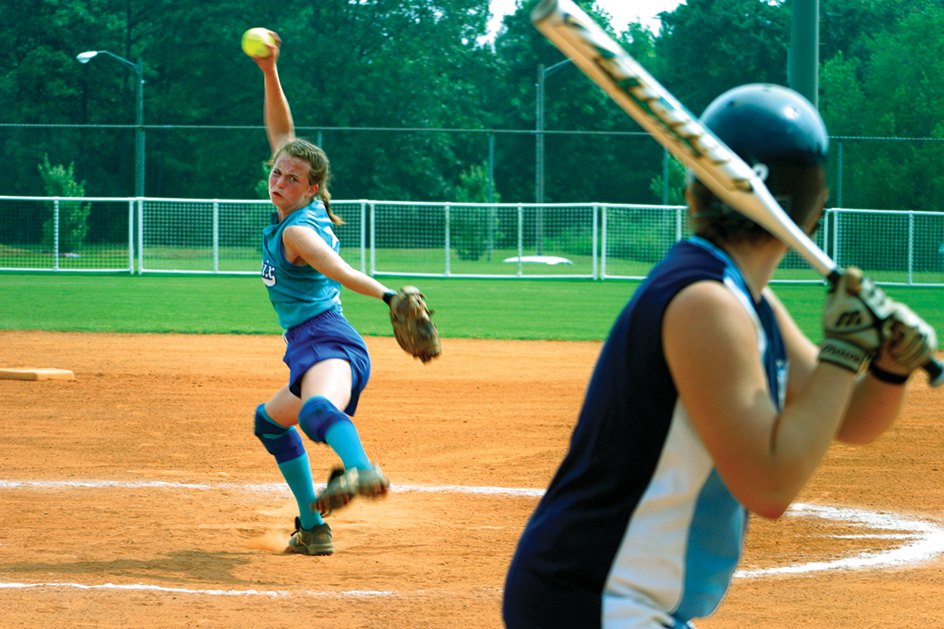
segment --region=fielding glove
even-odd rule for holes
[[[385,295],[384,299],[390,307],[390,317],[396,340],[403,350],[425,363],[441,355],[442,351],[437,329],[431,318],[433,312],[427,307],[424,295],[415,286],[405,286],[395,293],[391,292]]]

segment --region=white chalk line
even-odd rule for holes
[[[216,596],[259,596],[282,597],[300,593],[314,596],[349,597],[389,597],[398,596],[394,591],[366,591],[318,592],[308,591],[304,592],[249,590],[190,589],[186,588],[171,588],[145,584],[115,584],[109,583],[98,585],[90,585],[73,583],[50,582],[29,584],[17,583],[0,583],[0,589],[50,588],[63,587],[87,590],[156,591],[158,592],[188,594],[202,594]]]
[[[812,573],[830,570],[849,570],[898,566],[927,561],[944,553],[944,527],[930,520],[904,516],[895,513],[797,503],[791,506],[786,515],[794,517],[815,517],[867,529],[900,532],[834,536],[843,539],[896,539],[907,543],[884,551],[868,552],[831,561],[818,561],[773,568],[750,570],[739,570],[733,575],[737,578],[757,578],[767,576]],[[118,481],[96,480],[54,481],[22,481],[0,480],[0,489],[133,489],[241,490],[256,493],[290,493],[284,483],[221,483],[217,484],[161,481]],[[118,585],[113,584],[91,585],[52,582],[48,583],[0,583],[0,589],[55,587],[69,587],[83,589],[147,590],[175,593],[223,596],[286,596],[300,592],[252,590],[211,590],[163,587],[144,584]],[[464,486],[456,485],[434,486],[398,484],[391,488],[392,492],[456,493],[540,497],[545,492],[541,489]],[[400,596],[394,591],[309,592],[303,593],[316,596],[385,597]]]
[[[231,490],[239,490],[262,493],[290,493],[285,483],[220,483],[216,484],[162,481],[117,481],[99,480],[53,481],[20,481],[0,480],[0,489],[58,489],[77,488],[156,489]],[[457,493],[540,497],[545,493],[543,489],[488,487],[450,485],[442,486],[410,485],[399,483],[390,487],[391,492]],[[315,483],[315,488],[322,488],[326,485]]]
[[[860,509],[842,508],[797,503],[787,513],[794,517],[814,517],[843,523],[850,526],[889,531],[900,531],[900,533],[880,535],[835,536],[839,538],[868,538],[909,540],[905,544],[882,551],[862,553],[852,557],[841,558],[831,561],[820,561],[766,569],[737,571],[734,576],[742,578],[784,574],[797,574],[819,572],[830,570],[848,570],[900,566],[926,561],[944,553],[944,527],[931,521],[888,512],[874,512]]]

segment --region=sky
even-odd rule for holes
[[[596,4],[612,16],[614,31],[622,32],[630,21],[639,21],[644,25],[648,26],[653,33],[658,34],[660,23],[655,16],[662,11],[672,11],[680,4],[682,0],[597,0]],[[493,15],[491,27],[492,32],[497,32],[503,16],[514,12],[517,4],[516,0],[491,0],[491,8]]]

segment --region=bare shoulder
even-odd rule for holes
[[[283,231],[283,240],[297,240],[316,235],[314,229],[306,225],[294,224],[286,227]]]
[[[696,424],[709,431],[738,424],[751,409],[756,410],[757,400],[766,397],[767,385],[758,345],[759,333],[754,319],[748,309],[730,289],[717,281],[701,281],[686,287],[668,304],[663,320],[662,339],[666,359],[681,399]]]
[[[670,302],[666,309],[663,325],[663,337],[672,335],[690,339],[706,337],[706,342],[727,338],[731,333],[736,338],[744,337],[745,327],[750,331],[755,330],[752,317],[733,292],[720,282],[707,280],[693,283],[680,291]],[[704,334],[711,329],[714,334]],[[717,339],[719,333],[723,338]]]
[[[300,248],[308,241],[316,237],[315,231],[306,225],[289,225],[282,231],[282,240],[286,247],[291,247]]]
[[[703,371],[705,362],[715,364],[738,360],[757,346],[757,330],[752,316],[734,293],[718,281],[701,281],[692,284],[680,291],[667,306],[663,320],[662,337],[667,359],[674,375],[684,380],[691,370]]]
[[[304,225],[290,225],[283,230],[282,239],[286,258],[290,263],[298,265],[308,264],[319,269],[318,259],[326,255],[325,249],[331,249],[326,245],[312,228]]]

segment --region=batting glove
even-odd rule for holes
[[[892,315],[893,304],[879,288],[856,267],[849,267],[843,271],[840,280],[830,287],[826,299],[823,316],[824,337],[820,345],[819,359],[857,373],[877,355],[883,340],[880,323]]]
[[[895,302],[893,314],[883,323],[883,334],[885,341],[882,347],[883,369],[905,376],[924,365],[930,360],[937,348],[936,334],[933,328],[905,305]]]

